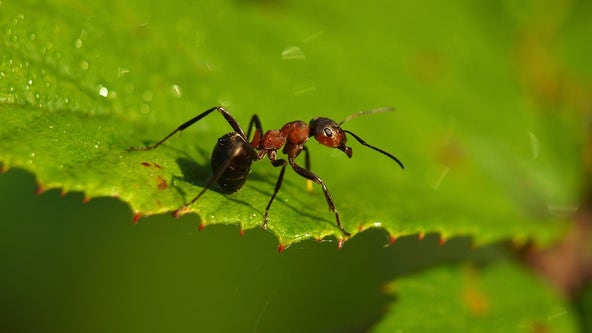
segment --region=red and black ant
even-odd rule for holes
[[[266,207],[262,228],[266,229],[268,221],[268,213],[271,205],[281,187],[286,167],[288,163],[297,174],[322,186],[324,195],[330,209],[335,215],[337,226],[346,236],[350,235],[341,225],[339,215],[329,191],[323,180],[310,170],[310,161],[309,152],[305,144],[310,137],[314,137],[318,142],[325,146],[342,150],[350,159],[352,155],[352,149],[346,146],[346,133],[352,135],[359,143],[383,154],[395,161],[404,170],[402,162],[390,153],[369,144],[352,132],[341,128],[343,123],[361,115],[392,111],[391,107],[359,112],[347,117],[339,123],[327,118],[319,117],[313,118],[308,125],[303,121],[293,121],[286,124],[279,130],[270,130],[264,132],[259,118],[256,114],[251,117],[247,134],[243,130],[234,118],[222,106],[216,106],[205,111],[181,125],[171,133],[154,145],[145,147],[133,147],[128,150],[148,150],[155,149],[175,134],[185,129],[214,111],[219,111],[234,130],[219,138],[213,150],[210,161],[213,177],[193,200],[173,213],[177,216],[197,200],[216,182],[225,192],[235,192],[241,189],[251,171],[251,162],[260,160],[267,156],[274,167],[282,167],[275,185],[274,191]],[[303,150],[305,154],[305,168],[295,163],[295,159]],[[280,148],[288,156],[287,160],[277,158],[277,152]],[[249,141],[252,128],[255,127],[253,138]]]

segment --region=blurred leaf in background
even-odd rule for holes
[[[461,332],[472,331],[499,332],[576,332],[576,326],[570,314],[571,309],[563,307],[558,300],[558,296],[547,290],[545,284],[533,276],[525,272],[521,268],[508,263],[498,263],[489,267],[478,269],[469,265],[458,267],[444,267],[395,281],[388,288],[399,296],[399,302],[391,311],[388,317],[375,328],[375,332],[414,331],[431,331]]]
[[[227,331],[246,327],[254,331],[303,331],[313,321],[318,332],[363,330],[378,321],[387,298],[378,291],[385,281],[449,260],[493,260],[507,255],[491,249],[468,250],[468,242],[482,244],[505,240],[545,245],[561,237],[585,199],[591,154],[586,155],[590,106],[590,4],[584,1],[552,2],[519,2],[395,3],[383,1],[370,4],[274,1],[171,3],[45,1],[0,2],[0,28],[3,32],[0,69],[0,164],[9,171],[0,177],[5,241],[6,292],[7,322],[17,329],[32,315],[40,326],[60,329],[75,309],[71,330],[111,330],[125,322],[127,330],[178,325],[178,330],[190,330],[196,325]],[[131,216],[167,213],[189,201],[209,179],[209,154],[217,138],[231,129],[218,114],[211,115],[155,151],[128,153],[127,147],[153,143],[199,112],[222,103],[244,127],[253,112],[259,114],[265,129],[279,128],[288,121],[324,116],[338,121],[357,111],[392,105],[397,112],[359,118],[344,125],[371,143],[397,155],[406,165],[406,170],[350,139],[354,152],[352,159],[311,142],[312,168],[328,185],[346,228],[353,233],[380,226],[389,235],[373,232],[352,239],[345,252],[306,242],[280,257],[272,253],[268,234],[257,230],[238,240],[231,229],[212,228],[196,237],[198,225],[239,224],[241,230],[258,227],[279,171],[264,161],[256,164],[243,190],[230,196],[211,190],[193,206],[200,217],[189,215],[176,224],[163,215],[130,225]],[[308,194],[303,180],[288,169],[285,182],[270,212],[270,229],[283,247],[308,238],[328,241],[342,237],[318,188]],[[53,191],[39,198],[8,199],[32,186],[29,178],[13,168],[33,172],[40,191],[58,187],[63,193],[80,192],[59,200]],[[405,235],[439,233],[423,242],[404,239],[385,251],[378,247]],[[131,207],[132,213],[115,200],[93,200],[83,209],[73,202],[113,196]],[[430,246],[457,236],[471,236],[440,248]],[[64,277],[76,276],[77,288]],[[123,315],[138,308],[133,319]],[[568,308],[558,297],[555,306]],[[228,323],[230,313],[238,320]]]

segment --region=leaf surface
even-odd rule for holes
[[[527,59],[545,60],[557,70],[547,78],[568,77],[557,84],[583,92],[587,89],[551,50],[542,49],[518,8],[466,3],[453,10],[439,3],[430,11],[419,5],[382,3],[352,11],[347,2],[332,5],[302,2],[269,4],[202,1],[195,5],[172,1],[167,7],[159,3],[50,1],[40,2],[1,2],[2,52],[0,56],[0,162],[4,168],[23,168],[35,174],[41,189],[60,188],[65,192],[82,191],[88,199],[113,195],[128,203],[135,216],[170,213],[192,199],[210,179],[209,156],[217,138],[232,130],[219,114],[210,115],[154,151],[128,152],[129,147],[155,143],[185,121],[212,106],[224,105],[244,127],[254,112],[260,116],[264,129],[277,129],[288,121],[324,116],[340,121],[353,112],[394,105],[396,112],[358,118],[344,125],[363,139],[397,156],[407,166],[403,172],[394,162],[349,138],[353,158],[309,141],[313,170],[327,183],[345,228],[353,234],[370,227],[384,228],[393,239],[408,234],[440,233],[442,239],[469,234],[479,243],[508,239],[547,242],[559,236],[564,227],[562,220],[576,209],[581,183],[581,149],[585,137],[576,115],[580,95],[555,96]],[[309,193],[304,180],[288,169],[284,183],[270,211],[269,228],[278,238],[282,247],[307,238],[342,237],[318,185]],[[260,226],[280,170],[266,160],[256,163],[244,189],[232,195],[209,191],[192,206],[204,225],[217,223],[240,224],[241,230]],[[488,19],[493,13],[504,21],[503,26]],[[571,44],[565,43],[564,54],[571,54]]]

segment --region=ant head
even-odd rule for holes
[[[309,126],[310,130],[309,137],[313,135],[318,142],[328,147],[337,148],[344,152],[350,159],[352,155],[352,149],[346,146],[346,137],[345,132],[341,129],[340,124],[330,119],[321,117],[318,117],[311,120]]]
[[[342,124],[363,115],[368,115],[385,112],[393,111],[394,109],[390,107],[381,108],[365,111],[355,113],[347,117],[339,123],[327,118],[318,117],[311,120],[309,126],[310,129],[309,136],[314,136],[317,141],[326,146],[342,150],[350,159],[352,155],[352,148],[345,146],[346,140],[346,133],[354,137],[359,143],[376,151],[388,157],[394,161],[404,170],[404,166],[400,160],[393,155],[379,148],[369,144],[357,135],[350,131],[341,128]]]

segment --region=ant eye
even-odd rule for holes
[[[333,135],[333,133],[331,129],[332,128],[326,127],[323,129],[325,136],[330,137],[334,136]]]

